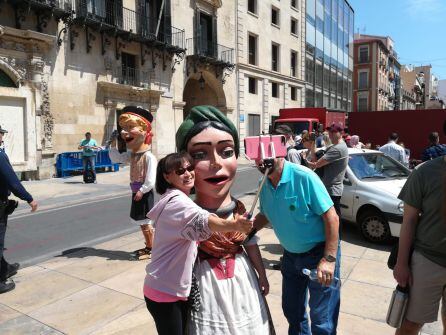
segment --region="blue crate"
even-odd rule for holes
[[[56,165],[57,173],[58,177],[66,177],[70,176],[73,171],[83,171],[82,158],[82,152],[66,152],[62,153],[57,156]],[[95,170],[106,168],[112,168],[114,172],[119,171],[119,164],[112,163],[109,157],[109,150],[101,150],[96,153],[96,157]]]

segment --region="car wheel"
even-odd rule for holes
[[[389,240],[391,236],[390,228],[386,219],[382,213],[378,210],[367,210],[359,219],[359,223],[361,232],[365,239],[371,242],[377,243],[381,243],[385,242]]]

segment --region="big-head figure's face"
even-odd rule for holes
[[[198,201],[205,198],[216,199],[223,199],[227,198],[236,173],[237,165],[237,161],[234,148],[234,141],[231,135],[224,131],[209,127],[204,130],[190,139],[187,145],[187,150],[194,160],[195,166],[195,185]]]
[[[126,143],[127,148],[135,152],[141,151],[148,147],[148,144],[145,144],[145,140],[147,133],[147,128],[142,120],[136,116],[127,114],[123,114],[120,118],[119,123],[122,129],[120,136]]]

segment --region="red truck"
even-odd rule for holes
[[[344,128],[346,116],[344,112],[332,111],[325,108],[287,108],[279,110],[279,117],[274,122],[274,130],[277,126],[285,124],[289,126],[293,129],[294,134],[301,134],[303,130],[307,130],[311,132],[317,131],[319,123],[323,123],[324,129],[333,123],[339,124]]]
[[[428,145],[428,135],[434,131],[438,132],[440,136],[440,143],[446,143],[446,137],[443,132],[443,124],[446,119],[446,110],[442,109],[432,109],[430,110],[412,110],[357,112],[349,113],[348,120],[348,128],[351,135],[359,135],[361,142],[365,143],[370,142],[373,148],[377,145],[382,145],[386,144],[390,133],[395,132],[399,134],[399,141],[404,143],[405,147],[410,150],[410,159],[421,159],[421,155],[423,151]]]

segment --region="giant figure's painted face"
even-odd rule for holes
[[[127,114],[122,114],[119,120],[120,127],[122,128],[120,136],[126,143],[127,148],[135,152],[142,150],[145,144],[145,140],[147,135],[147,127],[141,119],[136,116]]]
[[[229,133],[213,128],[209,127],[193,137],[191,139],[187,145],[187,150],[194,160],[195,166],[195,186],[197,194],[214,199],[225,198],[229,193],[230,188],[234,180],[237,168],[237,161],[234,148],[234,141],[232,137]]]

